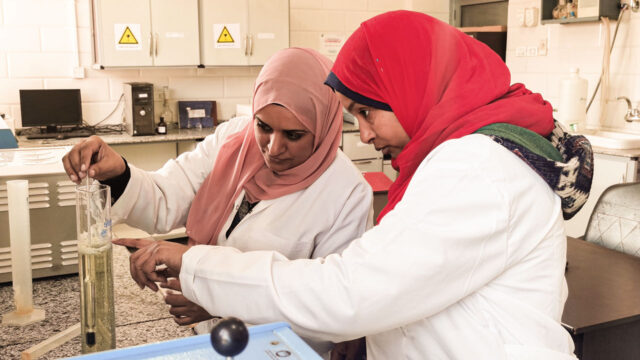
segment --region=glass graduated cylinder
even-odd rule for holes
[[[115,320],[112,263],[111,228],[110,207],[110,187],[101,184],[95,183],[88,185],[79,185],[76,189],[76,215],[79,261],[79,276],[81,292],[81,333],[82,353],[96,352],[115,348]]]

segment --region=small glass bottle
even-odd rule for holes
[[[156,133],[164,135],[167,134],[167,125],[163,116],[162,117],[161,115],[160,120],[156,129]]]
[[[169,96],[169,90],[168,86],[164,86],[162,92],[163,104],[163,108],[160,117],[164,119],[167,127],[171,126],[170,127],[174,129],[178,127],[176,122],[174,122],[173,113],[170,109],[168,102]]]

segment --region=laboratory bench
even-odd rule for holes
[[[132,279],[129,273],[129,253],[124,247],[113,245],[113,262],[116,329],[116,340],[117,348],[127,347],[194,335],[192,328],[176,325],[168,311],[168,307],[159,295],[146,288],[142,291]],[[46,317],[43,321],[22,327],[0,325],[0,359],[20,359],[21,352],[70,327],[80,321],[80,287],[78,275],[74,274],[33,280],[33,304],[46,310]],[[78,336],[43,355],[40,359],[54,359],[79,355],[81,351],[80,337]],[[14,310],[13,291],[11,283],[0,284],[0,315]]]
[[[197,143],[214,132],[216,128],[204,128],[200,129],[169,129],[166,135],[155,135],[133,136],[126,133],[96,134],[131,163],[144,170],[156,170],[163,166],[167,160],[172,159],[184,152],[194,149]],[[23,134],[17,137],[19,148],[34,148],[68,146],[72,146],[87,138],[47,139],[28,140]]]

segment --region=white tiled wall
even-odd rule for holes
[[[506,61],[512,73],[512,82],[524,82],[532,91],[541,93],[555,107],[559,100],[560,81],[567,76],[570,67],[579,67],[581,76],[589,81],[589,98],[591,97],[599,78],[602,65],[606,28],[601,22],[594,22],[574,24],[552,24],[523,27],[517,25],[517,13],[525,8],[540,7],[540,0],[509,0],[509,7],[507,57]],[[628,11],[623,16],[610,61],[610,83],[606,106],[606,118],[600,118],[601,105],[599,93],[595,98],[594,102],[589,111],[587,123],[589,127],[605,127],[630,132],[640,132],[640,123],[628,123],[623,120],[628,106],[622,101],[615,101],[618,96],[627,96],[637,107],[640,102],[640,35],[640,12],[635,13]],[[548,52],[546,56],[519,57],[515,55],[517,47],[538,47],[541,41],[547,41]],[[612,39],[617,21],[613,18],[610,22],[610,33]]]
[[[90,0],[0,0],[0,112],[8,113],[15,119],[17,125],[21,125],[18,89],[80,88],[83,102],[83,114],[86,121],[92,125],[100,121],[113,111],[122,93],[123,82],[139,81],[150,82],[156,86],[156,101],[160,100],[158,89],[166,85],[170,88],[172,112],[177,115],[177,100],[216,100],[219,119],[227,119],[233,116],[236,104],[246,104],[250,102],[253,83],[261,67],[226,67],[199,69],[193,68],[155,68],[91,70]],[[385,11],[399,9],[411,9],[427,13],[448,22],[449,12],[449,1],[443,0],[290,0],[290,46],[302,46],[320,49],[320,34],[330,33],[346,37],[352,33],[362,21]],[[103,124],[118,124],[121,120],[123,103]],[[85,79],[73,79],[72,74],[77,62],[86,69]],[[77,29],[79,56],[75,54]],[[161,104],[156,102],[158,110]]]

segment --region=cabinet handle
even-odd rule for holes
[[[374,161],[371,160],[368,160],[364,161],[353,161],[359,165],[363,165],[370,164]]]
[[[153,55],[153,34],[150,34],[149,37],[149,49],[150,47],[149,56],[152,57]]]
[[[154,45],[155,57],[159,56],[158,55],[158,37],[159,37],[157,33],[155,33],[154,40]]]
[[[249,35],[249,44],[250,42],[249,49],[249,55],[253,56],[253,35]]]
[[[246,35],[245,38],[245,56],[248,56],[249,37],[249,35]]]

